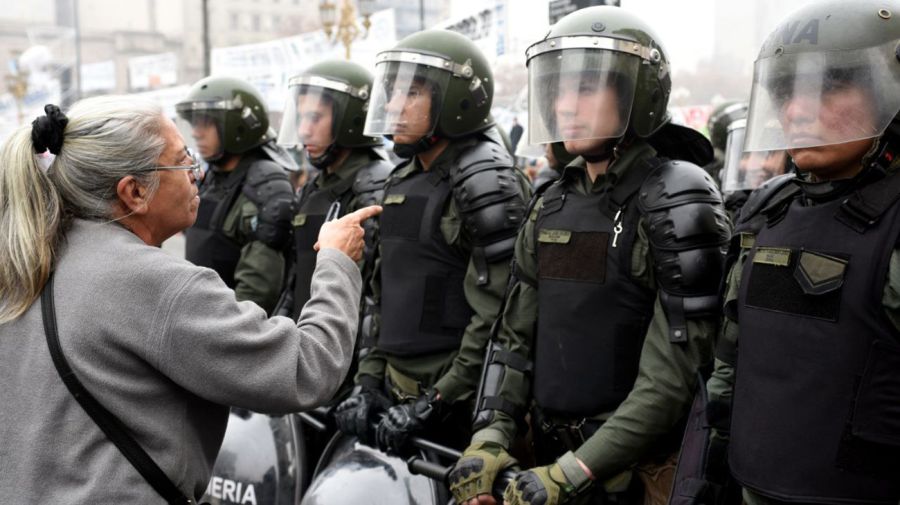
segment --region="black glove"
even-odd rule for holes
[[[377,388],[362,385],[354,388],[349,397],[338,405],[334,412],[336,424],[339,430],[348,435],[356,436],[362,443],[371,445],[370,435],[371,427],[378,415],[393,405],[391,400]]]
[[[406,443],[410,436],[423,430],[426,422],[438,409],[440,405],[437,391],[433,389],[418,397],[414,403],[406,403],[389,408],[387,412],[382,418],[378,426],[376,435],[378,446],[383,450],[390,450],[398,454]]]

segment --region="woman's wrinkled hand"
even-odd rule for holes
[[[341,218],[323,224],[318,235],[318,240],[314,247],[316,251],[327,248],[338,249],[355,261],[360,261],[364,248],[364,232],[361,223],[367,219],[376,216],[382,212],[382,206],[374,205],[360,209]]]

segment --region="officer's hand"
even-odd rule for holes
[[[336,424],[339,430],[346,434],[355,436],[363,443],[371,445],[370,428],[375,421],[377,415],[389,408],[392,404],[389,398],[379,390],[362,386],[357,386],[348,398],[336,406],[334,413]]]
[[[381,213],[383,207],[375,205],[360,209],[339,219],[324,223],[320,229],[317,243],[313,246],[316,251],[326,248],[338,249],[355,261],[361,260],[364,247],[364,229],[360,226],[362,222]]]
[[[410,436],[424,429],[426,421],[432,416],[439,406],[439,394],[434,389],[418,397],[415,402],[392,406],[383,417],[377,428],[376,436],[379,447],[383,450],[390,450],[399,454]]]
[[[509,484],[504,492],[504,500],[506,505],[558,505],[566,503],[576,495],[576,487],[569,482],[558,463],[547,466],[538,467],[519,473]]]
[[[492,486],[498,474],[503,470],[513,466],[517,463],[500,444],[489,442],[475,442],[466,449],[460,459],[454,466],[449,475],[450,489],[458,505],[476,505],[480,503],[486,505],[494,505],[496,502],[492,494]]]

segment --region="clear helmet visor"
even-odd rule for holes
[[[214,104],[196,103],[183,103],[176,105],[177,119],[177,126],[180,132],[185,132],[189,135],[197,153],[206,161],[214,161],[220,158],[224,152],[224,134],[226,115],[227,111],[223,108],[213,108]]]
[[[405,138],[416,139],[432,134],[435,130],[450,76],[449,72],[442,69],[407,61],[383,61],[376,66],[373,90],[363,134],[368,136],[389,135],[403,138],[403,143],[407,143]]]
[[[289,90],[278,138],[278,144],[288,147],[306,148],[312,153],[323,152],[335,142],[337,128],[341,121],[341,116],[345,107],[347,96],[318,86],[302,85],[292,85]]]
[[[746,131],[746,119],[740,119],[729,125],[725,154],[725,161],[723,171],[721,176],[723,193],[728,194],[743,190],[754,190],[768,180],[778,175],[785,173],[787,162],[787,154],[785,150],[756,151],[743,151]]]
[[[625,134],[633,102],[637,76],[641,60],[636,56],[614,51],[587,49],[568,49],[560,51],[551,51],[534,56],[528,63],[529,83],[529,143],[540,144],[571,140],[617,138]]]
[[[855,50],[814,53],[783,54],[756,61],[747,127],[745,151],[764,151],[832,145],[881,136],[900,109],[900,67],[897,63],[895,54],[897,41],[883,45]]]

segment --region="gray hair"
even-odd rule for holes
[[[159,105],[125,96],[103,96],[78,101],[67,113],[69,120],[64,132],[64,141],[59,153],[45,172],[41,167],[31,139],[31,126],[21,127],[8,139],[0,152],[0,325],[22,315],[39,295],[52,269],[66,221],[72,218],[113,221],[118,181],[130,174],[153,193],[159,186],[158,174],[152,171],[165,147],[162,129],[166,119]]]

